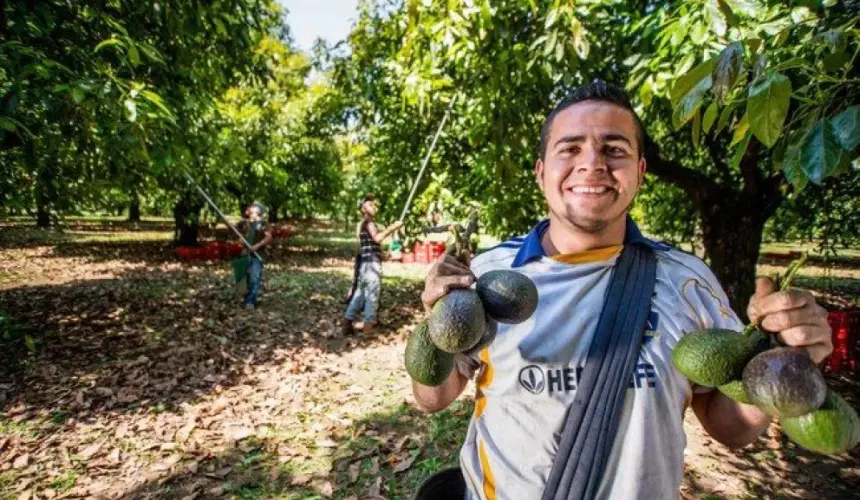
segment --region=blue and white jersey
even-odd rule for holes
[[[471,267],[476,276],[492,270],[512,268],[530,277],[537,287],[539,296],[537,311],[525,322],[514,325],[500,324],[494,342],[471,356],[479,363],[475,410],[461,454],[461,464],[471,498],[525,500],[540,498],[552,466],[567,409],[572,402],[585,367],[584,362],[595,331],[612,270],[622,247],[618,246],[571,255],[545,256],[540,241],[549,221],[543,221],[524,237],[514,238],[474,258]],[[692,398],[692,385],[672,364],[670,352],[684,333],[712,326],[737,330],[743,328],[711,270],[697,257],[644,238],[631,220],[627,220],[627,242],[642,241],[654,248],[658,260],[656,285],[644,341],[635,370],[631,374],[618,433],[597,497],[601,499],[653,499],[678,498],[683,469],[683,451],[687,443],[682,424],[684,413]]]

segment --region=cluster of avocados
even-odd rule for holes
[[[847,452],[860,442],[860,419],[854,409],[838,394],[828,388],[821,372],[804,350],[790,347],[771,347],[771,337],[751,324],[743,333],[720,329],[710,329],[689,333],[683,336],[673,350],[672,356],[675,366],[694,383],[707,387],[715,387],[731,399],[746,404],[753,404],[769,415],[779,417],[783,430],[792,441],[804,448],[821,454],[837,454]]]
[[[474,349],[483,343],[490,343],[492,338],[485,338],[487,316],[500,323],[514,324],[523,322],[533,314],[537,306],[538,298],[537,288],[529,278],[521,273],[509,270],[496,270],[485,273],[478,278],[475,289],[453,289],[435,304],[427,320],[416,326],[408,340],[405,355],[406,369],[412,379],[424,385],[433,386],[441,385],[449,376],[454,366],[454,354]]]

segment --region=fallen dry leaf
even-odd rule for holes
[[[355,462],[349,466],[348,473],[349,479],[349,483],[351,484],[356,482],[360,474],[360,466],[361,466],[360,462]]]
[[[374,482],[371,486],[368,491],[368,496],[372,498],[380,498],[382,489],[382,478],[377,476]]]
[[[177,441],[180,443],[185,443],[189,438],[192,433],[196,427],[195,421],[191,420],[185,425],[176,432],[175,439]]]
[[[95,456],[99,451],[104,443],[103,441],[101,442],[94,443],[78,451],[76,454],[83,459],[87,460]]]
[[[331,497],[333,494],[333,487],[331,482],[327,481],[326,481],[321,484],[319,488],[319,492],[324,496],[327,497]]]
[[[181,455],[175,454],[164,459],[159,461],[152,465],[151,469],[154,471],[165,471],[171,469],[175,465],[181,460]]]
[[[12,469],[20,469],[26,467],[29,463],[30,458],[29,454],[25,453],[15,458],[12,465]]]
[[[311,476],[307,475],[298,475],[293,477],[291,481],[291,485],[297,486],[301,486],[309,483],[311,479]]]
[[[228,429],[227,434],[229,438],[235,441],[240,441],[249,437],[253,436],[255,433],[254,429],[247,427],[232,427]]]
[[[326,448],[332,448],[337,447],[337,442],[334,441],[330,439],[325,439],[321,440],[316,443],[319,447]]]
[[[393,472],[395,473],[399,473],[409,469],[416,459],[420,452],[412,453],[412,454],[400,462],[394,467]]]
[[[210,415],[217,415],[225,409],[230,405],[230,401],[226,398],[222,396],[215,400],[210,408]]]

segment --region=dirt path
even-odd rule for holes
[[[348,248],[327,242],[334,233],[319,230],[285,243],[270,253],[262,310],[245,313],[231,294],[226,264],[188,265],[174,261],[161,241],[81,242],[0,247],[0,313],[7,317],[0,325],[0,498],[370,498],[406,498],[423,477],[454,461],[473,407],[470,396],[431,418],[414,411],[402,357],[406,334],[421,312],[417,303],[422,267],[386,265],[383,325],[372,337],[341,338],[334,334],[352,269]],[[688,414],[687,468],[681,494],[685,498],[852,498],[860,493],[860,454],[832,459],[809,455],[781,438],[776,426],[754,446],[733,453],[711,441]],[[857,383],[843,379],[839,384],[842,394],[859,393]]]

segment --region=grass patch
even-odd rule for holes
[[[57,492],[62,493],[72,489],[76,484],[78,477],[78,473],[74,470],[70,470],[63,475],[53,480],[50,484],[51,488],[55,489]]]

